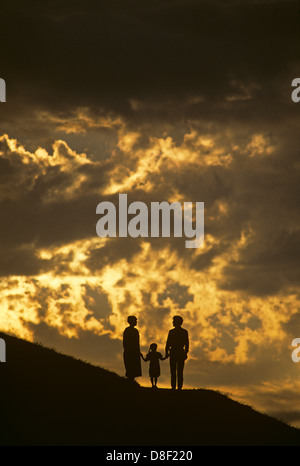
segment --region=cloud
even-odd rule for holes
[[[122,372],[122,359],[120,356],[122,349],[120,341],[110,338],[108,334],[102,335],[98,335],[91,331],[87,331],[81,330],[77,338],[73,337],[62,336],[57,329],[49,326],[44,323],[40,323],[38,324],[31,324],[30,328],[33,333],[35,342],[47,342],[47,346],[53,347],[58,351],[71,355],[85,361],[91,362],[105,368],[109,368],[120,373]]]
[[[41,147],[32,153],[7,136],[2,137],[2,149],[0,161],[5,166],[1,204],[3,213],[2,242],[3,255],[2,276],[33,276],[42,282],[60,279],[73,288],[79,284],[89,295],[79,294],[80,307],[87,316],[89,299],[96,299],[99,308],[107,308],[95,292],[95,280],[99,281],[111,304],[103,322],[97,313],[91,322],[101,321],[97,331],[118,332],[127,312],[143,314],[142,321],[146,328],[147,316],[152,312],[162,321],[162,329],[166,330],[168,313],[181,311],[190,318],[197,309],[196,302],[203,301],[202,291],[211,311],[197,319],[197,325],[204,326],[209,350],[213,355],[218,345],[216,341],[212,344],[215,327],[220,322],[222,348],[229,359],[244,360],[249,352],[249,345],[241,346],[241,336],[246,329],[234,324],[234,313],[224,321],[221,311],[221,303],[226,299],[236,307],[232,293],[241,292],[251,297],[266,297],[277,294],[288,295],[298,288],[298,274],[295,253],[298,243],[296,207],[292,192],[285,187],[296,184],[297,173],[283,167],[296,163],[291,144],[279,134],[273,137],[255,132],[242,137],[238,130],[229,138],[212,129],[209,134],[202,134],[196,129],[187,133],[177,143],[170,137],[142,137],[123,128],[118,134],[117,146],[105,160],[97,160],[83,153],[78,153],[61,140],[54,143],[52,155]],[[148,204],[154,200],[205,200],[205,241],[203,249],[187,250],[181,238],[138,239],[126,238],[98,238],[95,231],[97,203],[101,200],[117,201],[117,192],[128,190],[129,201],[138,199]],[[60,316],[55,325],[62,321],[70,334],[76,334],[81,325],[88,325],[76,317],[61,321],[65,312],[65,303],[55,304]],[[248,330],[247,341],[260,345],[254,323],[259,318],[255,304],[251,322],[245,324]],[[276,228],[280,215],[287,220],[283,227]],[[198,290],[191,286],[194,280],[200,285]],[[167,283],[160,284],[162,272]],[[242,307],[237,315],[241,316],[244,311]],[[9,190],[4,188],[10,179]],[[273,194],[276,187],[276,203]]]
[[[106,121],[114,121],[116,117],[121,116],[135,125],[143,121],[159,124],[188,118],[204,122],[213,118],[221,122],[229,113],[231,119],[249,121],[268,117],[271,107],[274,117],[282,119],[278,105],[289,90],[291,78],[290,71],[297,58],[297,7],[293,1],[258,2],[182,1],[140,2],[133,0],[128,3],[117,1],[114,5],[92,2],[85,6],[76,2],[66,2],[63,6],[48,2],[39,3],[31,14],[21,6],[4,6],[2,14],[3,22],[0,37],[6,45],[3,51],[2,68],[8,85],[6,111],[8,119],[17,120],[17,112],[24,121],[23,115],[47,112],[50,120],[56,120],[58,128],[68,131],[76,129],[80,131],[91,123],[87,114],[75,122],[74,108],[88,108],[98,119],[104,111]]]

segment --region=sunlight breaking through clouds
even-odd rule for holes
[[[3,232],[0,313],[0,328],[29,340],[35,340],[35,333],[42,323],[66,339],[79,339],[82,331],[120,342],[128,314],[134,314],[138,317],[143,349],[155,340],[162,349],[174,314],[182,315],[191,339],[189,386],[198,385],[201,363],[221,365],[224,375],[234,373],[236,367],[251,368],[257,358],[268,360],[270,348],[274,357],[279,359],[288,338],[286,327],[299,304],[296,279],[292,268],[285,280],[274,281],[270,274],[276,273],[272,257],[263,251],[262,238],[267,249],[266,237],[284,205],[271,208],[272,191],[260,195],[267,184],[275,183],[283,162],[273,139],[254,131],[245,138],[233,132],[221,142],[219,132],[202,133],[197,129],[188,129],[177,142],[173,137],[158,137],[124,129],[112,124],[117,140],[115,147],[101,161],[91,157],[88,152],[77,152],[61,139],[54,142],[52,154],[40,146],[34,151],[29,151],[16,140],[4,134],[1,139],[0,162],[3,166],[0,194],[6,228]],[[128,193],[130,198],[148,202],[159,199],[171,202],[198,201],[205,199],[205,243],[199,250],[187,251],[178,240],[164,238],[153,241],[149,238],[140,239],[100,238],[96,235],[96,206],[100,200],[113,200],[119,192]],[[213,386],[215,382],[203,373],[203,382]],[[293,235],[294,227],[286,223],[286,235]],[[260,171],[265,172],[264,187],[260,186]],[[256,379],[264,380],[264,371],[259,371]],[[253,198],[252,183],[257,189],[257,199]],[[23,229],[16,233],[16,224],[21,221]],[[265,208],[269,216],[269,223],[264,220]],[[278,241],[271,233],[269,241]],[[119,354],[118,365],[123,364]]]

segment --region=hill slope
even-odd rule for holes
[[[1,410],[0,445],[87,445],[124,446],[153,445],[157,446],[228,445],[300,445],[300,430],[291,427],[275,419],[257,412],[248,406],[242,405],[217,392],[210,390],[186,390],[175,392],[165,389],[154,390],[130,384],[126,379],[100,368],[35,344],[0,333],[0,337],[6,340],[8,363],[0,364],[1,374]]]

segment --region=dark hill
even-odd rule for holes
[[[103,369],[35,344],[0,333],[0,337],[5,339],[7,350],[7,363],[0,364],[1,372],[1,408],[0,445],[84,445],[125,446],[153,445],[157,446],[232,445],[300,445],[300,430],[291,427],[275,419],[257,412],[248,406],[242,405],[215,391],[202,389],[177,392],[165,389],[154,390],[141,387],[137,384],[131,385],[126,379]]]

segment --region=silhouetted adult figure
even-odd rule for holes
[[[189,349],[189,340],[188,331],[182,328],[183,320],[181,316],[174,316],[173,319],[173,323],[174,329],[170,329],[166,343],[165,354],[166,357],[170,356],[171,385],[172,389],[176,389],[176,382],[179,390],[181,390],[183,385],[183,373],[184,365]]]
[[[133,381],[135,377],[138,377],[142,375],[141,368],[140,350],[139,333],[135,327],[137,324],[137,318],[134,316],[129,316],[127,320],[130,326],[126,328],[123,334],[123,342],[124,354],[123,352],[124,363],[126,371],[125,375],[129,380]]]

